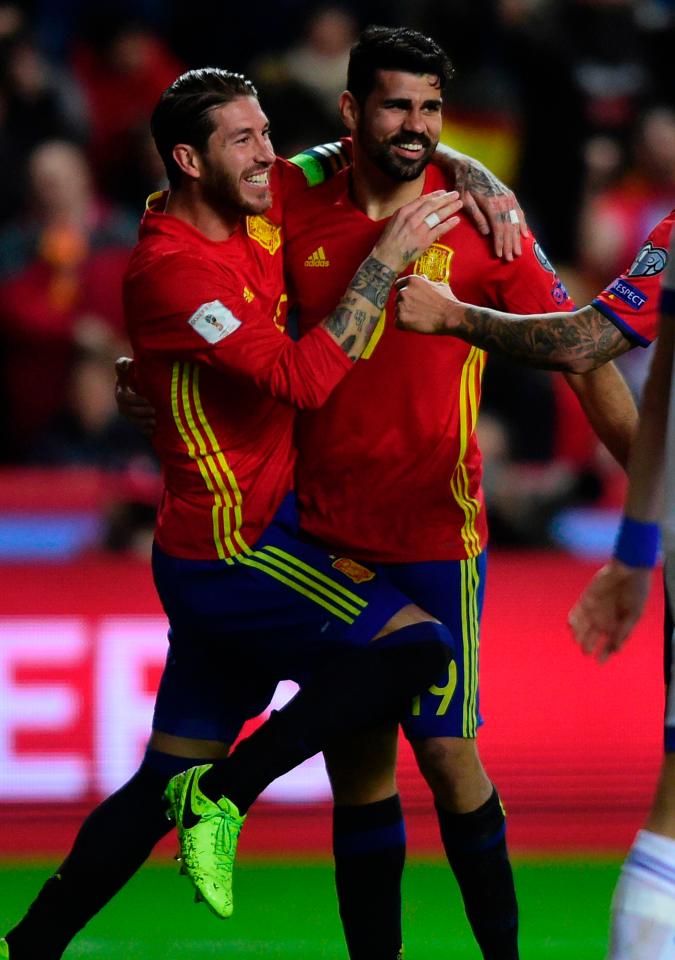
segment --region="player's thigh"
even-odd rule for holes
[[[452,633],[456,654],[436,683],[413,701],[410,711],[402,720],[403,729],[409,739],[441,737],[475,738],[478,727],[482,722],[479,711],[479,667],[480,629],[486,573],[486,553],[464,560],[395,565],[387,565],[384,569],[394,585],[427,612],[442,622]]]
[[[281,527],[269,529],[256,547],[228,563],[224,561],[188,561],[170,557],[155,549],[152,565],[160,597],[171,622],[175,648],[196,643],[225,651],[235,666],[250,660],[264,666],[268,673],[288,678],[347,648],[363,646],[388,628],[388,624],[410,605],[410,601],[380,572],[344,558],[334,558],[328,551],[302,541]]]
[[[222,755],[222,744],[231,744],[236,740],[245,722],[258,715],[268,706],[278,681],[260,664],[249,658],[233,660],[217,643],[205,641],[201,634],[189,637],[171,631],[169,639],[170,645],[155,703],[151,746],[181,756],[189,755],[208,759]],[[201,748],[199,753],[185,753],[192,746]]]
[[[323,752],[335,803],[342,805],[359,805],[378,801],[393,795],[396,791],[396,766],[398,742],[398,724],[385,724],[343,738]]]

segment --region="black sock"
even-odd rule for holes
[[[489,799],[475,811],[462,814],[449,813],[436,805],[442,839],[447,856],[462,893],[466,914],[485,960],[518,960],[518,909],[512,871],[506,844],[505,831],[506,822],[497,792],[495,788]]]
[[[200,789],[214,801],[226,795],[243,814],[268,784],[331,743],[337,736],[399,716],[412,697],[430,685],[450,660],[452,639],[446,627],[431,621],[424,621],[403,628],[363,648],[344,654],[315,674],[283,709],[275,713],[247,739],[243,740],[226,760],[218,761],[200,780]]]
[[[361,806],[335,806],[333,814],[333,849],[335,861],[335,878],[340,915],[351,960],[396,960],[402,948],[401,915],[401,882],[405,860],[405,830],[399,795]]]
[[[71,851],[54,875],[48,879],[23,918],[6,936],[12,960],[58,960],[77,933],[126,883],[146,860],[156,844],[173,826],[167,818],[163,793],[170,776],[199,761],[150,752],[135,775],[122,787],[92,811],[80,828]],[[173,769],[162,769],[173,762]]]

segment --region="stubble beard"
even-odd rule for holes
[[[239,181],[220,170],[209,168],[207,177],[202,178],[202,190],[204,199],[214,210],[226,210],[238,215],[249,215],[256,216],[266,211],[271,205],[271,196],[268,192],[268,197],[257,202],[246,200],[242,193]]]
[[[430,162],[437,145],[427,137],[414,136],[405,141],[400,135],[391,140],[383,142],[375,142],[363,128],[359,132],[361,141],[369,158],[380,171],[397,182],[407,182],[415,180],[422,174]],[[393,148],[398,142],[422,142],[423,151],[420,157],[414,160],[401,157],[393,152]]]

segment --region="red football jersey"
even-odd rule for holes
[[[286,305],[282,273],[281,230],[273,209],[267,216],[247,217],[229,239],[216,243],[183,221],[162,212],[164,199],[161,195],[147,209],[124,282],[125,316],[136,360],[139,388],[157,410],[156,448],[162,462],[165,488],[159,510],[156,538],[160,547],[171,555],[193,559],[228,558],[252,548],[291,486],[295,457],[293,442],[294,408],[320,404],[353,364],[325,331],[318,327],[296,344],[285,335]]]
[[[457,559],[478,555],[486,543],[486,524],[481,479],[481,457],[475,436],[485,352],[452,337],[432,337],[400,331],[394,327],[393,294],[367,349],[348,380],[338,386],[322,409],[299,417],[296,487],[302,526],[309,534],[350,555],[366,561],[399,562]],[[286,236],[285,259],[290,302],[299,304],[301,332],[311,328],[336,305],[354,272],[376,241],[387,221],[372,221],[351,202],[348,170],[325,183],[309,190],[284,213]],[[424,254],[409,271],[450,282],[459,299],[523,314],[575,308],[539,246],[532,239],[524,241],[524,254],[509,264],[495,257],[490,238],[482,237],[464,214],[459,225]],[[447,187],[441,171],[433,165],[427,168],[424,192]]]
[[[675,221],[674,209],[653,229],[632,263],[622,275],[614,280],[593,302],[594,306],[617,325],[629,340],[641,346],[647,346],[656,337],[658,329],[661,276],[668,260],[670,239]]]

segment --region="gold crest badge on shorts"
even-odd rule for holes
[[[332,564],[333,567],[357,584],[375,579],[376,573],[355,561],[351,559],[342,557],[335,560]]]

